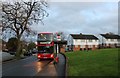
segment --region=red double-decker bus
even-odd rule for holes
[[[54,38],[54,37],[53,33],[49,32],[43,32],[38,34],[37,43],[37,47],[38,51],[37,58],[40,59],[56,59],[57,62],[58,60],[58,58],[56,53],[55,52]]]

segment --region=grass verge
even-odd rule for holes
[[[65,55],[67,56],[68,60],[68,76],[118,76],[118,48],[114,49],[100,49],[92,51],[82,51],[70,52],[66,52]]]

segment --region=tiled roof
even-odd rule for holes
[[[102,36],[106,38],[107,39],[120,39],[120,36],[119,35],[111,34],[99,34]]]
[[[98,40],[98,38],[93,35],[89,35],[81,34],[70,34],[73,38],[74,39],[93,39]]]

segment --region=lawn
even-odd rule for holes
[[[92,51],[82,51],[70,52],[66,52],[65,55],[67,56],[68,60],[68,76],[118,76],[118,50],[117,48],[115,49],[100,49]]]

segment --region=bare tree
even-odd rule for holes
[[[2,30],[5,31],[9,29],[10,32],[14,32],[14,34],[18,40],[17,45],[18,43],[16,56],[19,57],[20,57],[21,52],[20,49],[21,49],[20,42],[21,37],[23,34],[24,33],[30,33],[32,31],[30,27],[30,25],[32,25],[34,23],[38,23],[39,21],[43,23],[42,20],[45,19],[43,18],[48,16],[48,14],[45,9],[46,6],[47,8],[47,2],[46,2],[42,0],[43,1],[33,1],[25,2],[21,1],[23,2],[6,3],[2,3],[2,21],[3,25]]]

